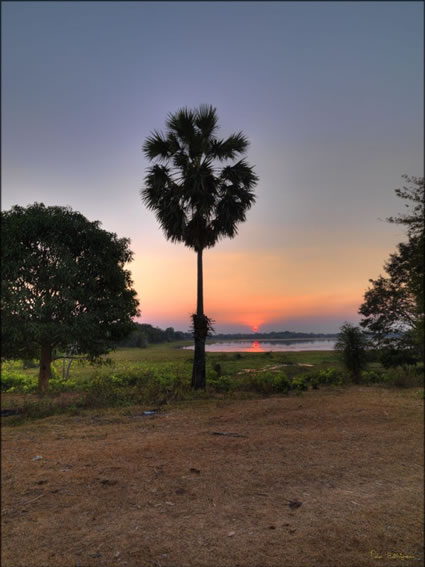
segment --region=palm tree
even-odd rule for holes
[[[248,146],[248,139],[240,132],[221,140],[216,137],[218,119],[216,109],[211,106],[201,105],[198,110],[183,108],[167,117],[165,133],[154,131],[145,141],[143,147],[144,155],[155,163],[148,169],[141,195],[146,206],[154,212],[167,238],[173,242],[182,242],[197,252],[197,311],[192,315],[195,347],[192,381],[192,388],[205,388],[205,342],[212,321],[204,315],[203,294],[203,250],[214,246],[222,238],[236,236],[238,223],[245,221],[247,210],[256,202],[253,191],[258,179],[253,170],[244,159],[234,160],[238,156],[244,154]],[[231,160],[231,164],[223,165],[227,160]]]

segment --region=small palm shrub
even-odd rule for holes
[[[355,383],[359,383],[361,379],[361,371],[367,367],[367,350],[368,342],[365,333],[358,327],[353,326],[349,323],[345,323],[341,328],[335,346],[335,350],[339,352],[345,367],[351,375],[352,378]]]

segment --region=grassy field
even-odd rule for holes
[[[2,563],[3,567],[89,567],[123,565],[130,567],[260,567],[423,566],[423,404],[415,388],[399,389],[370,386],[332,386],[296,395],[258,397],[253,399],[211,398],[171,403],[154,415],[144,415],[140,405],[87,411],[74,415],[64,414],[8,426],[5,418],[2,430]]]
[[[207,392],[193,392],[190,387],[193,352],[181,348],[184,343],[168,343],[141,349],[124,349],[118,350],[105,357],[101,365],[92,365],[85,361],[73,361],[69,379],[62,378],[62,360],[54,361],[49,394],[44,396],[36,395],[38,367],[25,368],[22,361],[5,362],[1,369],[2,407],[19,413],[15,416],[9,416],[8,424],[19,423],[26,419],[40,418],[65,411],[75,415],[82,411],[98,408],[125,406],[137,404],[160,406],[181,400],[206,399],[212,396],[241,399],[250,397],[281,394],[297,395],[304,391],[332,385],[339,386],[350,383],[350,379],[344,371],[337,353],[333,351],[242,353],[207,353]],[[383,370],[378,363],[372,363],[363,376],[363,383],[370,384],[405,386],[421,384],[421,375],[415,370]]]
[[[105,357],[102,365],[92,365],[85,361],[74,361],[71,367],[70,378],[62,379],[62,360],[55,361],[52,366],[53,374],[50,384],[50,394],[42,398],[36,395],[38,367],[24,368],[22,361],[6,361],[2,367],[3,407],[19,408],[23,416],[42,417],[65,408],[75,411],[82,407],[125,405],[133,403],[164,403],[181,399],[190,399],[218,393],[229,395],[253,393],[263,394],[289,391],[295,377],[308,374],[308,370],[320,371],[333,365],[338,373],[338,380],[342,377],[341,369],[335,353],[312,352],[298,353],[207,353],[207,372],[208,392],[193,393],[190,388],[193,352],[181,348],[184,343],[167,343],[143,349],[120,349]],[[295,384],[300,390],[305,386]]]

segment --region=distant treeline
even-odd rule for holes
[[[125,339],[120,342],[118,346],[124,348],[146,348],[148,345],[181,340],[192,340],[192,333],[188,332],[176,331],[171,326],[163,330],[148,324],[136,324],[136,329]],[[309,333],[284,331],[280,332],[258,333],[213,334],[213,339],[224,340],[235,340],[272,339],[318,339],[335,338],[337,334]]]
[[[119,347],[128,348],[146,348],[148,345],[174,341],[191,339],[192,337],[191,333],[186,333],[179,331],[175,331],[174,328],[170,327],[164,330],[149,324],[136,324],[136,329],[125,339],[118,344]]]

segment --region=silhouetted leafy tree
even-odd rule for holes
[[[121,238],[100,228],[100,222],[89,222],[83,215],[66,207],[47,207],[43,204],[34,203],[26,208],[15,206],[10,210],[2,213],[1,233],[2,239],[2,310],[1,333],[3,358],[32,358],[38,354],[40,359],[39,391],[47,391],[50,377],[53,349],[66,350],[72,344],[73,352],[87,355],[93,359],[111,350],[117,341],[127,335],[135,327],[131,317],[136,316],[138,305],[129,272],[123,266],[133,258],[128,239]]]
[[[197,309],[193,317],[195,348],[192,381],[192,388],[205,388],[205,340],[212,322],[204,315],[203,290],[203,250],[212,247],[222,238],[236,236],[238,223],[245,221],[247,211],[255,201],[253,190],[258,180],[252,169],[244,159],[233,160],[246,152],[249,140],[241,133],[236,133],[223,140],[217,139],[218,120],[215,107],[201,105],[199,109],[191,110],[184,108],[168,116],[166,133],[155,131],[146,139],[143,148],[146,158],[156,161],[148,170],[142,195],[143,201],[149,209],[153,210],[167,238],[173,242],[181,242],[197,252]],[[232,159],[231,165],[220,164]]]
[[[351,375],[354,382],[359,384],[361,377],[361,371],[367,366],[367,346],[368,342],[365,334],[361,329],[346,322],[342,326],[338,335],[335,349],[341,353],[344,365]]]
[[[402,361],[423,360],[424,351],[424,178],[403,176],[407,185],[396,190],[396,194],[408,202],[404,204],[408,210],[406,214],[388,218],[389,222],[406,225],[407,229],[407,242],[400,243],[385,265],[386,276],[380,276],[375,280],[369,280],[372,285],[366,292],[359,313],[365,317],[359,324],[370,332],[375,345],[382,350],[386,364],[398,364]]]

